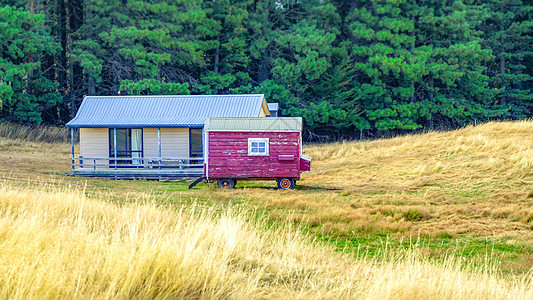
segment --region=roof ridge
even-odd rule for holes
[[[83,98],[134,98],[157,97],[210,97],[229,97],[227,96],[236,97],[252,97],[263,96],[264,98],[264,94],[219,94],[215,95],[92,95],[86,96]]]

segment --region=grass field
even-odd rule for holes
[[[201,184],[189,192],[186,182],[118,181],[63,176],[70,168],[70,144],[50,143],[15,135],[0,138],[0,249],[24,248],[27,252],[10,251],[2,256],[0,269],[9,270],[0,280],[2,295],[24,297],[29,295],[114,297],[135,295],[146,296],[254,297],[287,295],[298,296],[338,297],[352,295],[371,298],[447,297],[452,298],[532,298],[531,274],[533,263],[533,152],[533,121],[516,122],[491,123],[450,132],[434,132],[382,140],[307,146],[303,151],[313,157],[312,171],[303,174],[300,184],[339,187],[343,190],[335,191],[300,187],[290,191],[275,190],[272,182],[252,182],[241,184],[235,190],[220,190],[211,185]],[[156,257],[172,267],[166,269],[154,263]],[[35,280],[34,289],[25,289],[28,280]],[[30,257],[39,257],[38,263],[28,264]]]

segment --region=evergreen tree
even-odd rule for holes
[[[30,124],[37,124],[41,122],[43,112],[57,107],[62,101],[61,96],[56,92],[57,86],[45,77],[41,68],[41,60],[44,54],[53,54],[59,52],[59,46],[50,35],[48,28],[44,27],[44,14],[33,14],[20,8],[9,6],[0,7],[0,66],[0,105],[2,118],[9,121]]]
[[[210,1],[204,2],[203,8],[208,12],[207,17],[215,21],[217,25],[215,28],[217,32],[213,37],[216,47],[207,53],[211,58],[208,62],[208,67],[203,67],[200,74],[201,83],[194,92],[207,94],[228,93],[250,93],[252,90],[251,78],[248,72],[250,60],[250,38],[248,26],[249,18],[248,9],[254,2],[249,0],[243,0],[235,1],[223,0],[221,1]]]
[[[531,6],[525,6],[520,0],[490,0],[484,2],[484,6],[487,10],[489,16],[481,27],[485,33],[485,45],[493,51],[494,59],[488,65],[488,74],[490,79],[490,87],[497,91],[496,98],[500,107],[506,111],[504,116],[515,119],[524,118],[531,115],[533,111],[533,95],[529,88],[525,88],[524,84],[533,78],[527,72],[524,59],[533,55],[533,22],[530,18],[532,11]]]
[[[256,12],[253,17],[257,28],[252,46],[252,55],[256,64],[257,80],[259,84],[255,91],[266,94],[269,99],[279,102],[284,115],[303,116],[311,133],[331,135],[337,132],[337,137],[342,135],[343,131],[353,126],[354,111],[358,109],[353,103],[345,104],[344,100],[353,101],[353,95],[349,92],[350,72],[346,66],[349,62],[345,46],[338,45],[337,37],[340,33],[338,28],[341,20],[333,5],[326,1],[283,1],[275,3],[266,1],[257,3]],[[271,76],[265,76],[266,71],[270,69]]]
[[[77,39],[73,53],[73,60],[81,65],[87,80],[87,88],[90,93],[116,94],[122,92],[139,94],[160,92],[186,94],[190,92],[190,87],[198,84],[197,67],[206,64],[205,52],[216,48],[216,43],[210,38],[217,34],[219,25],[214,20],[207,18],[205,11],[201,9],[201,1],[142,1],[132,0],[125,2],[116,0],[103,2],[99,0],[88,0],[84,2],[85,23],[77,33]],[[101,90],[95,88],[97,83]]]
[[[404,129],[413,129],[420,128],[428,123],[432,128],[435,117],[439,120],[440,125],[460,125],[471,120],[497,114],[483,101],[491,95],[487,85],[488,78],[484,74],[484,65],[491,57],[490,50],[482,49],[480,42],[480,32],[475,31],[476,20],[483,16],[481,8],[473,5],[466,5],[456,0],[453,5],[441,8],[438,3],[428,3],[420,4],[411,0],[395,1],[375,0],[366,2],[363,6],[356,8],[349,16],[349,25],[353,38],[353,52],[356,62],[355,66],[358,72],[357,94],[361,96],[365,110],[364,114],[377,130]]]
[[[494,96],[494,92],[489,89],[486,73],[486,65],[493,57],[490,50],[482,47],[482,32],[476,29],[487,17],[486,11],[480,6],[470,2],[455,1],[449,5],[443,7],[440,1],[435,1],[424,8],[420,16],[416,32],[417,43],[424,52],[428,49],[428,58],[425,64],[428,69],[428,75],[417,85],[420,92],[419,98],[427,102],[425,113],[428,127],[433,129],[435,124],[440,127],[451,128],[480,120],[487,120],[502,113],[491,100]]]
[[[304,116],[306,133],[312,139],[336,139],[362,137],[388,131],[400,132],[426,128],[450,128],[493,118],[524,118],[533,115],[532,4],[526,1],[496,0],[424,0],[370,0],[358,1],[336,0],[172,0],[61,0],[0,0],[0,94],[2,119],[24,123],[65,123],[73,116],[84,95],[151,94],[190,94],[264,93],[270,102],[279,102],[283,116]]]

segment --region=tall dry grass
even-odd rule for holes
[[[423,178],[432,179],[436,177],[452,182],[459,180],[485,177],[494,178],[529,178],[533,164],[533,120],[524,120],[513,122],[492,122],[477,126],[471,126],[458,130],[446,132],[433,132],[372,141],[335,143],[308,147],[305,151],[313,157],[315,171],[313,177],[345,188],[358,187],[368,182],[367,178],[353,177],[366,170],[368,174],[377,170],[380,177],[385,178],[392,184],[401,189],[413,184],[413,179],[419,180]]]
[[[2,137],[14,140],[22,140],[34,142],[59,143],[63,143],[70,142],[70,132],[67,128],[63,127],[51,126],[30,126],[20,125],[12,123],[0,123],[0,137]]]
[[[390,256],[388,262],[369,259],[355,259],[314,244],[313,240],[291,227],[265,230],[266,226],[262,221],[250,222],[250,213],[228,210],[224,212],[204,211],[154,205],[149,197],[138,203],[119,206],[102,200],[85,198],[83,191],[46,188],[35,190],[10,186],[4,181],[0,187],[0,296],[6,298],[159,298],[176,297],[209,298],[260,298],[264,297],[289,298],[299,297],[326,298],[411,299],[415,298],[480,299],[525,299],[533,297],[531,277],[501,279],[495,270],[464,265],[458,259],[450,258],[441,264],[434,264],[419,258],[414,251]]]

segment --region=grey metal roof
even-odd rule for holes
[[[207,131],[262,131],[285,132],[300,132],[302,129],[302,118],[300,117],[259,118],[207,118],[205,123],[204,130]]]
[[[267,103],[267,104],[269,111],[277,111],[279,108],[279,103]]]
[[[266,103],[263,94],[251,94],[249,95],[191,95],[149,96],[89,96],[85,97],[74,119],[65,125],[70,128],[95,127],[121,128],[134,127],[202,127],[207,117],[258,117],[262,108]]]

